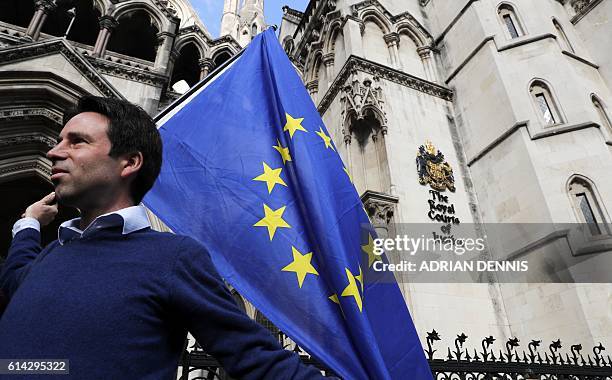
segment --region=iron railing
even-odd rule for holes
[[[480,347],[469,349],[466,344],[468,336],[463,333],[456,336],[453,348],[448,347],[446,358],[436,358],[437,348],[434,348],[435,343],[441,339],[437,331],[427,332],[425,353],[431,369],[434,380],[529,380],[533,379],[544,380],[612,380],[612,360],[609,354],[604,356],[605,347],[600,343],[584,356],[582,344],[570,345],[569,352],[561,353],[563,346],[560,339],[551,342],[544,348],[541,340],[532,340],[527,344],[526,349],[520,350],[521,342],[517,337],[508,339],[503,346],[504,350],[495,351],[492,347],[496,339],[492,336],[486,337],[480,341]],[[180,380],[194,379],[211,380],[224,380],[229,379],[216,360],[205,352],[197,342],[182,356],[179,370]],[[318,367],[324,374],[336,376],[295,344],[293,351],[299,355],[303,362]],[[281,333],[280,342],[286,342],[286,336]]]

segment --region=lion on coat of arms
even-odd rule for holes
[[[419,148],[416,159],[417,170],[419,177],[419,184],[424,185],[428,184],[435,190],[440,191],[444,191],[447,189],[452,192],[455,191],[453,171],[449,164],[445,160],[443,153],[436,149],[430,141],[427,141],[425,145],[421,145]]]

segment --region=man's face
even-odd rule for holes
[[[107,117],[93,112],[84,112],[75,116],[66,123],[59,136],[58,144],[48,152],[47,157],[53,162],[51,179],[55,186],[55,190],[58,201],[63,204],[83,209],[94,208],[102,200],[117,191],[120,185],[120,179],[121,169],[120,160],[109,156],[111,144],[107,134],[109,121]]]

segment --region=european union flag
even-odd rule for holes
[[[145,199],[145,204],[175,232],[192,236],[207,247],[221,275],[283,331],[312,355],[346,379],[431,379],[431,373],[405,303],[396,283],[373,271],[371,264],[380,257],[372,255],[373,231],[356,190],[331,138],[296,71],[280,46],[273,31],[269,29],[254,39],[240,57],[160,121],[164,147],[163,168],[156,183]]]

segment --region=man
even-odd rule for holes
[[[269,332],[249,318],[238,308],[214,267],[205,248],[189,237],[152,231],[143,207],[137,205],[152,186],[160,170],[162,146],[159,134],[151,118],[141,109],[124,101],[86,96],[80,100],[75,110],[66,114],[58,144],[46,154],[52,162],[52,175],[55,191],[27,208],[22,219],[16,222],[13,229],[13,241],[0,276],[0,287],[10,301],[0,320],[0,359],[68,359],[70,373],[75,378],[100,379],[169,379],[174,376],[187,331],[191,332],[205,349],[219,360],[232,377],[248,379],[306,379],[322,377],[317,370],[303,365],[297,356],[281,349]],[[58,239],[43,249],[40,245],[40,227],[49,224],[57,213],[57,203],[78,208],[82,217],[63,223],[58,232]]]

